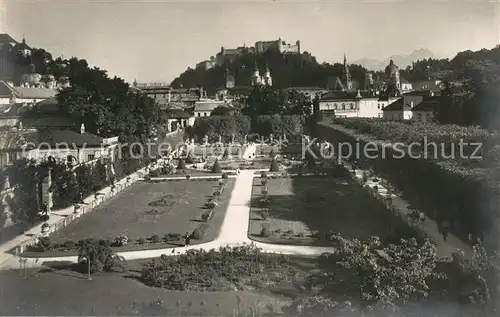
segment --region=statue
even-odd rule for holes
[[[208,137],[209,136],[205,135],[204,140],[204,145],[208,145]]]
[[[245,134],[244,137],[244,144],[245,144],[249,143],[247,141],[247,134]]]
[[[273,135],[272,132],[269,136],[270,143],[273,143],[274,139],[273,141]]]
[[[218,137],[218,144],[222,144],[222,139],[220,134]]]
[[[234,132],[231,136],[231,144],[234,144],[235,137]]]

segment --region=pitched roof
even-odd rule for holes
[[[405,110],[406,111],[410,110],[422,102],[423,98],[422,96],[408,96],[404,95],[399,99],[394,102],[383,108],[383,111],[401,111]]]
[[[39,137],[39,142],[43,142],[48,144],[52,146],[59,144],[68,144],[68,146],[75,146],[80,147],[84,146],[89,147],[98,147],[102,146],[103,138],[88,132],[80,133],[75,132],[71,130],[49,130],[47,131],[40,132]]]
[[[412,107],[412,111],[435,111],[439,109],[441,98],[438,96],[432,96],[434,97],[430,97],[426,98],[420,103],[413,108]]]
[[[46,88],[36,87],[14,87],[14,90],[17,92],[16,97],[20,98],[31,99],[46,99],[51,98],[56,96],[57,92],[57,91],[52,89]]]
[[[0,33],[0,43],[14,43],[18,44],[19,43],[15,40],[9,35],[5,33]]]
[[[195,102],[194,109],[194,111],[212,111],[219,106],[223,105],[224,104],[222,101],[212,100],[208,101],[201,101]]]
[[[57,91],[52,89],[39,87],[36,88],[32,87],[13,87],[9,85],[4,81],[0,81],[0,96],[6,97],[10,97],[12,94],[18,98],[29,99],[46,99],[51,98],[56,96]]]
[[[357,99],[358,91],[331,91],[327,93],[322,95],[321,98],[322,101],[339,100],[353,100]],[[367,91],[360,91],[360,94],[362,98],[380,98],[377,96],[372,94],[371,92]]]

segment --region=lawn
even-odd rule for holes
[[[249,237],[255,240],[270,243],[306,245],[322,245],[329,244],[321,239],[322,233],[335,232],[347,237],[365,239],[375,235],[384,238],[390,233],[392,228],[399,229],[404,225],[401,220],[387,211],[384,206],[348,177],[339,177],[304,176],[295,177],[268,179],[267,188],[270,201],[268,208],[268,219],[264,220],[261,213],[264,207],[261,203],[262,191],[261,178],[255,178],[252,195],[252,206],[250,216]],[[262,227],[268,227],[272,233],[269,237],[261,236]]]
[[[209,196],[217,189],[218,181],[208,180],[181,180],[176,182],[154,183],[141,182],[135,184],[122,193],[99,206],[96,210],[84,215],[80,219],[50,236],[51,242],[56,243],[63,243],[68,240],[75,241],[88,238],[105,239],[113,239],[124,234],[134,241],[140,238],[148,238],[155,234],[161,237],[169,233],[175,233],[184,234],[192,231],[200,225],[202,213],[206,210],[204,205]],[[234,179],[228,179],[227,184],[213,215],[208,222],[209,228],[203,239],[192,243],[212,241],[216,236],[224,218],[231,193],[234,183]]]
[[[10,290],[2,295],[2,305],[0,305],[0,315],[21,316],[36,315],[51,316],[107,316],[111,315],[132,316],[233,316],[233,310],[238,307],[238,295],[242,300],[240,304],[241,310],[248,313],[249,309],[258,305],[261,313],[268,314],[272,311],[272,307],[277,307],[276,313],[280,313],[280,307],[290,300],[289,296],[296,295],[297,291],[291,283],[261,289],[249,288],[244,291],[218,292],[187,292],[171,291],[159,288],[147,286],[137,280],[142,266],[152,260],[127,261],[125,273],[99,273],[90,281],[86,280],[86,275],[66,269],[34,269],[7,271],[0,271],[0,287]],[[296,263],[297,269],[308,273],[316,260],[305,258]],[[141,309],[142,305],[159,299],[163,301],[162,308],[146,307]]]
[[[59,271],[39,273],[31,269],[28,273],[16,272],[0,272],[2,287],[10,291],[2,295],[3,303],[0,308],[0,315],[19,316],[112,316],[199,316],[205,314],[209,316],[233,316],[233,311],[237,306],[237,295],[243,299],[242,310],[247,311],[250,306],[261,302],[263,312],[268,312],[265,305],[286,302],[286,297],[269,294],[260,294],[256,292],[188,292],[168,291],[157,288],[145,286],[133,278],[127,278],[130,272],[124,274],[110,273],[104,273],[90,281],[86,280],[81,274],[70,271]],[[163,302],[162,308],[140,307],[144,304],[159,299]]]
[[[209,146],[197,145],[190,151],[192,155],[197,156],[222,156],[226,148],[228,150],[228,154],[232,156],[237,156],[242,157],[246,148],[246,146],[237,145],[231,146],[226,145],[222,146],[208,145]]]

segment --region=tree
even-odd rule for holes
[[[11,218],[14,223],[19,224],[26,225],[35,223],[38,218],[40,210],[38,190],[39,182],[40,178],[39,171],[35,161],[32,160],[22,159],[13,162],[12,171],[12,183],[18,185],[14,190],[13,198],[8,200],[11,212]]]
[[[211,171],[213,172],[211,173],[220,173],[222,172],[220,164],[218,160],[219,159],[216,159],[213,166]]]
[[[177,170],[184,170],[186,169],[185,162],[182,158],[179,158],[179,161],[177,166]]]
[[[78,262],[81,266],[82,271],[88,274],[89,262],[90,260],[90,273],[92,274],[104,271],[112,271],[118,268],[123,272],[125,259],[124,258],[113,253],[110,247],[109,242],[105,241],[98,241],[95,239],[79,240],[78,247]]]
[[[336,253],[322,255],[323,264],[331,270],[325,275],[319,275],[313,274],[310,279],[311,285],[320,285],[333,296],[341,296],[350,300],[361,300],[365,306],[387,308],[402,305],[410,301],[425,298],[429,292],[428,282],[434,279],[444,278],[443,276],[435,271],[437,258],[436,247],[428,240],[419,245],[415,239],[401,240],[399,244],[390,244],[382,248],[378,237],[372,237],[369,241],[363,242],[356,239],[346,239],[337,234],[331,237],[336,246]]]
[[[279,168],[278,163],[275,157],[274,157],[271,162],[270,168],[270,172],[279,172]]]

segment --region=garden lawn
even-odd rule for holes
[[[225,146],[217,146],[207,145],[209,146],[196,145],[191,152],[194,156],[222,156],[226,148],[230,154],[228,155],[242,157],[245,151],[246,146],[237,145],[231,146],[223,145]]]
[[[241,310],[247,312],[251,306],[260,303],[261,312],[269,313],[268,305],[279,307],[289,299],[270,292],[245,291],[231,292],[188,292],[170,291],[158,288],[146,286],[136,279],[143,264],[149,261],[131,261],[126,264],[126,271],[122,273],[102,273],[93,276],[92,280],[88,281],[85,274],[77,273],[70,270],[58,269],[36,269],[5,271],[0,271],[0,288],[10,290],[2,293],[2,305],[0,305],[0,315],[5,316],[159,316],[233,316],[233,310],[238,307],[237,295],[241,297]],[[160,308],[149,307],[141,308],[142,305],[159,299],[164,302]]]
[[[262,191],[261,178],[255,178],[252,195],[252,204],[250,216],[249,239],[270,243],[305,245],[327,245],[329,243],[315,237],[315,233],[337,232],[346,237],[366,239],[372,236],[386,237],[392,229],[397,230],[406,225],[398,218],[394,216],[378,201],[372,197],[349,177],[338,178],[315,176],[299,176],[286,178],[268,179],[268,194],[271,200],[268,210],[269,215],[267,220],[263,220],[261,216],[262,205],[260,201]],[[273,234],[269,237],[262,237],[260,233],[264,225],[268,227]]]
[[[125,235],[134,240],[141,238],[147,239],[153,235],[158,235],[161,239],[165,234],[172,233],[184,234],[192,231],[201,224],[201,215],[205,210],[204,205],[209,196],[217,189],[218,180],[182,180],[174,182],[152,183],[143,182],[135,184],[122,193],[99,206],[96,210],[84,215],[80,219],[56,232],[50,236],[51,242],[56,243],[63,243],[68,240],[76,241],[89,238],[106,239],[113,239],[121,235]],[[203,240],[193,240],[193,243],[206,242],[215,239],[224,218],[231,193],[234,183],[234,179],[228,179],[226,187],[212,217],[208,222],[209,228]],[[161,206],[154,206],[148,205],[162,198],[166,199]]]

